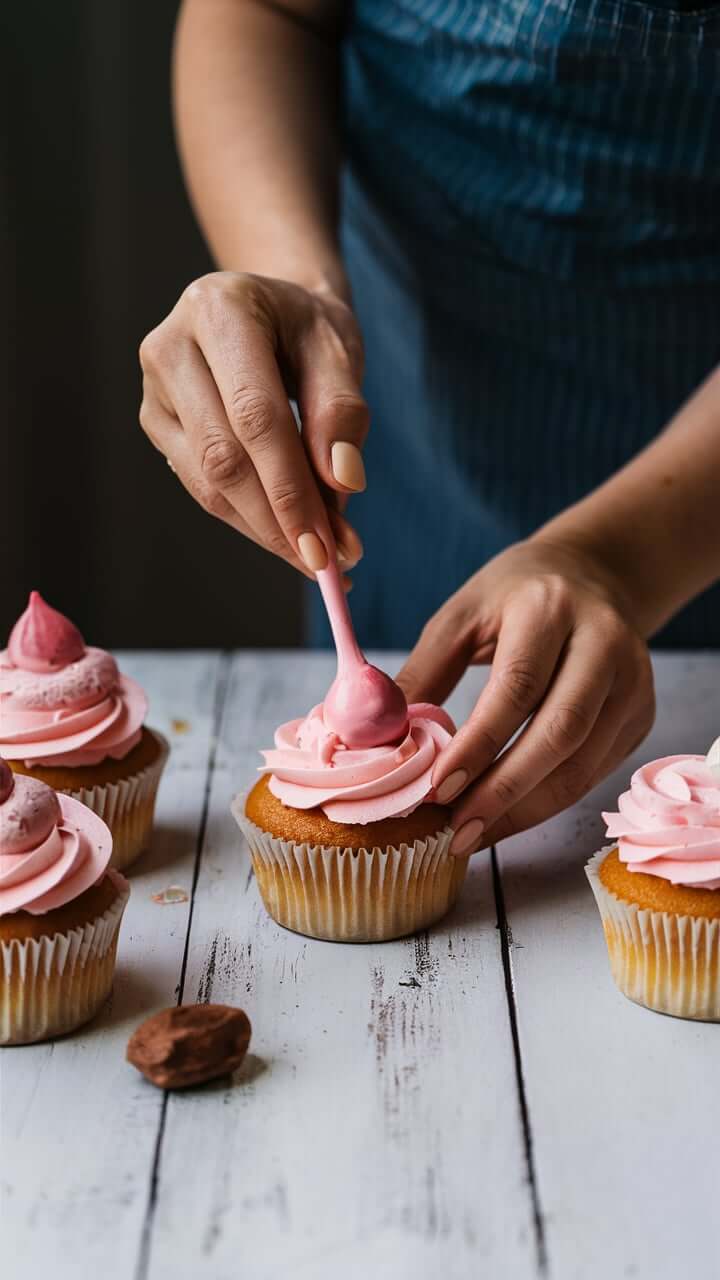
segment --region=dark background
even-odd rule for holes
[[[34,586],[78,624],[89,642],[115,647],[277,645],[297,644],[302,635],[302,590],[299,576],[197,508],[137,426],[140,386],[137,350],[143,335],[163,318],[189,280],[213,268],[186,199],[175,152],[170,111],[169,68],[176,0],[27,0],[4,8],[0,78],[6,88],[3,169],[9,189],[2,195],[0,323],[3,358],[0,487],[0,647]]]

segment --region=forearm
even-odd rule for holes
[[[292,0],[286,5],[266,5],[257,0],[185,0],[177,27],[174,66],[176,128],[185,175],[197,215],[214,256],[222,268],[282,278],[312,289],[329,287],[342,295],[347,290],[336,239],[336,220],[339,153],[337,130],[338,45],[337,8],[326,0]]]
[[[720,579],[720,368],[697,391],[655,441],[599,489],[543,527],[536,536],[540,540],[568,542],[599,557],[624,587],[638,626],[645,635],[651,635],[693,597]]]

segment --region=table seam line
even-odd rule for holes
[[[210,799],[216,764],[220,730],[225,699],[232,663],[232,652],[224,651],[219,654],[213,697],[212,727],[207,762],[207,768],[200,819],[198,826],[186,932],[177,988],[176,1005],[180,1005],[183,1000],[196,893],[205,842]],[[169,1098],[169,1092],[164,1089],[152,1159],[146,1207],[141,1231],[140,1244],[135,1272],[135,1280],[148,1280],[152,1238],[158,1197],[159,1177]]]
[[[545,1218],[541,1201],[534,1149],[534,1143],[520,1042],[517,1002],[511,951],[512,936],[508,919],[496,846],[492,845],[491,853],[491,871],[497,918],[497,927],[500,935],[501,957],[514,1061],[516,1085],[523,1140],[523,1150],[527,1182],[531,1204],[537,1271],[539,1276],[546,1277],[550,1273],[545,1226]]]

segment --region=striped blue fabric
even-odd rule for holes
[[[356,577],[352,608],[364,644],[410,646],[427,618],[484,561],[602,482],[650,440],[720,358],[720,4],[692,13],[625,0],[358,0],[345,51],[345,111],[348,164],[343,227],[345,250],[367,349],[367,391],[374,417],[367,453],[369,489],[350,511],[366,543],[366,558]],[[669,625],[660,643],[720,646],[720,590],[712,590]],[[329,639],[319,612],[313,613],[312,639]]]

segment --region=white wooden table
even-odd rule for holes
[[[352,947],[312,941],[281,930],[264,913],[230,806],[232,795],[249,780],[275,725],[320,700],[333,672],[329,655],[168,654],[125,654],[122,666],[149,688],[153,723],[169,735],[174,749],[160,793],[155,844],[134,875],[112,1001],[88,1029],[55,1044],[7,1050],[0,1056],[3,1280],[86,1280],[331,1280],[496,1280],[548,1276],[555,1280],[716,1280],[720,1273],[720,1028],[658,1017],[625,1001],[611,984],[599,920],[582,868],[586,856],[603,842],[599,810],[615,799],[630,764],[573,811],[474,860],[459,907],[431,932],[393,944]],[[167,1096],[147,1084],[123,1059],[127,1037],[140,1019],[168,1003],[209,1000],[240,1004],[253,1019],[252,1051],[234,1079]],[[656,729],[636,758],[703,749],[720,731],[720,655],[671,655],[656,660],[659,711]],[[485,677],[471,672],[448,706],[459,720],[466,715]],[[152,898],[172,884],[187,890],[188,902],[160,906]]]

